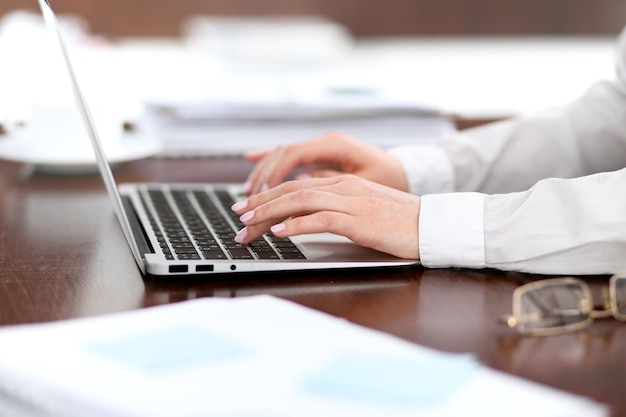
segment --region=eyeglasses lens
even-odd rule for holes
[[[616,303],[617,313],[620,317],[618,318],[626,320],[626,276],[619,276],[615,281],[615,299]]]
[[[520,298],[519,325],[523,331],[543,330],[580,325],[590,320],[590,309],[591,301],[582,286],[576,283],[565,282],[532,289],[522,294]],[[626,283],[624,283],[622,290],[626,291]]]

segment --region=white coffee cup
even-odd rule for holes
[[[52,152],[62,151],[68,153],[68,156],[74,153],[92,152],[92,147],[85,122],[77,106],[70,104],[47,104],[33,104],[31,108],[31,116],[23,129],[21,136],[29,141],[33,146],[39,146]],[[123,120],[113,108],[91,109],[91,115],[98,135],[105,150],[110,149],[117,145],[121,138],[123,131]]]

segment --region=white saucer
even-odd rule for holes
[[[26,137],[12,137],[8,135],[0,137],[0,159],[4,159],[33,165],[37,171],[43,173],[68,175],[91,174],[98,172],[96,160],[90,145],[65,147],[58,144],[42,145],[40,140],[36,142]],[[105,147],[105,153],[112,167],[121,163],[144,158],[155,155],[161,150],[162,146],[159,141],[141,136],[137,134],[125,134],[117,144]]]

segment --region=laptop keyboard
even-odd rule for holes
[[[290,239],[277,237],[267,234],[247,245],[242,245],[234,241],[236,233],[243,227],[238,215],[229,209],[235,201],[227,191],[217,190],[210,193],[204,191],[170,190],[151,189],[142,195],[144,199],[143,203],[163,254],[168,260],[217,260],[224,259],[247,260],[298,260],[306,258]],[[218,207],[216,202],[223,207],[223,212]],[[148,207],[154,207],[154,216],[152,211]],[[144,200],[149,199],[150,203]]]

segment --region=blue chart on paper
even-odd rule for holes
[[[304,389],[311,393],[350,401],[373,402],[386,406],[423,407],[436,405],[444,401],[466,383],[475,373],[479,365],[471,355],[451,354],[443,354],[429,355],[425,358],[404,358],[368,355],[346,355],[335,357],[324,369],[304,380]]]
[[[88,345],[87,350],[141,371],[149,373],[174,372],[235,358],[249,353],[249,349],[237,343],[199,328],[181,325],[174,327],[155,330],[146,333],[133,335]]]

